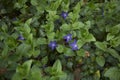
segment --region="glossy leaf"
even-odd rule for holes
[[[120,70],[116,67],[112,67],[110,68],[106,71],[104,75],[105,77],[109,77],[110,80],[119,80],[120,78],[119,73],[120,75]],[[113,75],[114,75],[114,76],[113,77]]]
[[[103,67],[105,63],[105,58],[102,56],[98,56],[97,58],[96,56],[96,61],[99,66]]]
[[[47,44],[47,42],[46,38],[38,38],[36,42],[36,45],[43,44]]]
[[[102,42],[95,42],[95,45],[100,49],[104,51],[106,51],[107,47],[106,43]]]
[[[33,66],[31,69],[29,78],[27,79],[32,80],[41,80],[42,78],[41,70],[36,66]]]
[[[69,48],[65,48],[64,51],[64,55],[67,56],[75,56],[74,52]]]
[[[86,41],[87,42],[96,41],[95,37],[91,34],[88,34],[85,39]]]
[[[71,29],[69,25],[67,24],[63,24],[60,28],[64,31],[69,31]]]
[[[60,45],[58,45],[57,50],[60,54],[61,53],[64,51],[64,46]]]
[[[82,40],[78,40],[77,43],[79,49],[86,43]]]
[[[114,34],[108,33],[106,41],[107,40],[108,41],[114,38],[116,36],[112,35]]]
[[[72,28],[73,30],[83,28],[84,26],[85,25],[81,22],[75,22],[74,24],[73,22]]]
[[[111,54],[114,58],[117,58],[120,62],[120,56],[118,52],[113,49],[109,48],[108,50],[107,48],[107,52]]]
[[[78,51],[77,50],[77,55],[83,57],[85,57],[86,53],[85,55],[85,50],[81,49]]]
[[[62,68],[61,61],[60,60],[56,60],[54,64],[53,65],[52,70],[56,72],[54,73],[58,73],[58,74],[62,72]]]
[[[31,66],[32,62],[32,60],[30,60],[23,63],[23,64],[18,66],[16,70],[16,73],[20,74],[22,77],[23,78],[27,77],[30,71]]]

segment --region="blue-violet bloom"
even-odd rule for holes
[[[72,49],[73,50],[78,50],[78,48],[77,41],[75,39],[74,42],[70,43],[70,45],[69,45]]]
[[[47,67],[46,63],[45,65],[41,66],[41,68],[45,69]]]
[[[56,41],[50,41],[49,45],[48,45],[53,51],[57,46],[57,45]]]
[[[66,42],[70,42],[68,41],[72,40],[72,34],[67,34],[67,35],[63,37]]]
[[[25,38],[21,35],[19,35],[18,38],[18,40],[25,40]]]
[[[68,12],[64,12],[64,10],[61,14],[61,17],[62,15],[63,19],[66,19],[67,15],[68,17]]]
[[[18,19],[15,17],[11,19],[13,20],[11,21],[16,21]]]

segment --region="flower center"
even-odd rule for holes
[[[67,36],[67,39],[70,39],[70,36]]]
[[[68,14],[64,13],[63,16],[66,17],[67,15]]]
[[[75,44],[74,47],[75,49],[77,46],[77,44]]]
[[[52,44],[53,48],[55,45],[56,44]]]

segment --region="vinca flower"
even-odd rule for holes
[[[72,34],[67,34],[67,35],[63,37],[66,42],[70,42],[68,41],[72,40]]]
[[[72,50],[78,50],[78,48],[77,41],[75,39],[74,42],[70,43],[70,48],[71,46]]]
[[[15,16],[12,20],[12,21],[16,21],[17,19]]]
[[[61,14],[61,16],[64,18],[62,19],[66,19],[66,18],[68,15],[68,13],[63,11]]]
[[[25,38],[21,35],[19,35],[18,38],[18,40],[25,40]]]
[[[48,46],[53,50],[57,47],[57,45],[56,41],[51,41]]]

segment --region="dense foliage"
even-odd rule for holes
[[[120,80],[120,13],[120,1],[118,0],[61,0],[0,0],[0,80]]]

